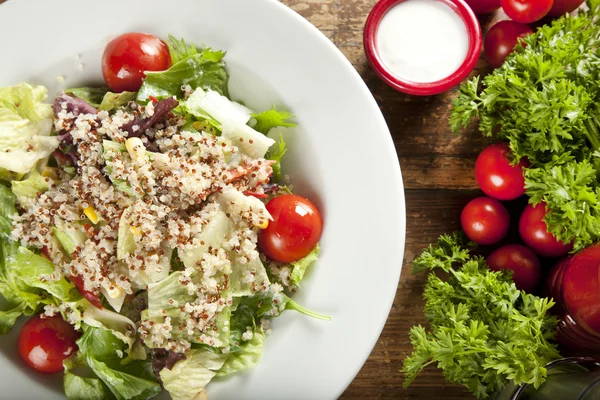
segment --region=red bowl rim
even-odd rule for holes
[[[376,34],[382,19],[390,9],[398,4],[408,0],[380,0],[371,11],[366,22],[363,38],[364,49],[368,60],[378,75],[389,85],[399,91],[410,94],[423,96],[439,94],[449,90],[466,78],[474,68],[480,56],[482,47],[482,32],[476,16],[469,6],[462,0],[437,0],[447,5],[461,17],[466,27],[469,40],[469,45],[466,58],[456,71],[444,79],[432,82],[421,83],[404,80],[393,74],[385,67],[378,54],[376,43]]]

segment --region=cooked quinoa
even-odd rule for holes
[[[145,107],[133,103],[111,115],[105,111],[94,114],[81,114],[76,117],[64,105],[53,121],[56,132],[69,132],[77,149],[76,175],[58,171],[57,176],[45,178],[50,188],[33,200],[21,202],[22,214],[14,217],[12,237],[24,246],[41,249],[52,258],[57,270],[46,279],[58,280],[63,277],[81,276],[86,291],[109,298],[132,295],[138,290],[147,288],[149,275],[168,276],[173,249],[181,253],[205,244],[200,239],[201,232],[218,212],[223,211],[232,223],[221,248],[210,248],[196,264],[203,274],[203,286],[197,287],[189,277],[194,270],[184,269],[179,284],[195,297],[195,301],[176,305],[182,314],[182,325],[172,326],[170,317],[165,317],[160,324],[149,318],[138,324],[138,332],[149,347],[159,347],[181,352],[189,349],[190,341],[171,339],[170,332],[175,329],[184,330],[199,342],[218,347],[218,339],[213,335],[215,319],[224,307],[231,304],[231,296],[221,296],[229,284],[227,275],[222,279],[208,279],[230,269],[231,256],[242,265],[258,259],[257,234],[260,227],[268,223],[270,217],[258,199],[243,196],[242,192],[262,193],[262,185],[267,183],[272,173],[272,162],[263,158],[254,159],[244,154],[229,140],[207,133],[190,132],[184,129],[185,119],[172,114],[146,131],[142,137],[131,137],[123,125],[140,118],[152,117],[155,108],[151,102]],[[86,238],[68,257],[62,252],[52,227],[61,227],[66,223]],[[135,239],[135,250],[119,257],[117,246],[119,228],[128,225]],[[262,285],[254,285],[253,291],[267,290],[268,280]],[[240,201],[240,196],[256,201]],[[241,277],[252,282],[254,277]],[[94,225],[90,213],[98,221]],[[252,338],[251,333],[243,340]]]

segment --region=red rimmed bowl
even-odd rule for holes
[[[401,3],[413,0],[380,0],[371,11],[367,20],[364,31],[364,47],[367,58],[375,71],[387,84],[397,90],[408,94],[424,96],[439,94],[449,90],[457,85],[467,77],[474,68],[482,50],[482,33],[480,25],[474,13],[463,0],[429,0],[445,4],[460,17],[467,31],[468,43],[467,53],[465,59],[456,70],[443,79],[430,82],[417,82],[405,79],[392,72],[390,68],[382,61],[377,44],[377,34],[382,20],[390,10]]]

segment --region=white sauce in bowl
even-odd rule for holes
[[[382,63],[387,70],[398,78],[403,80],[420,83],[435,82],[446,78],[456,71],[464,61],[468,53],[469,39],[465,24],[460,15],[444,3],[436,0],[407,0],[391,8],[384,16],[381,21],[376,34],[376,49]]]

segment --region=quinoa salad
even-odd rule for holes
[[[259,362],[271,320],[289,309],[320,319],[329,318],[306,309],[291,300],[310,266],[318,259],[322,220],[319,209],[309,200],[295,194],[280,166],[287,149],[280,130],[294,126],[293,115],[275,108],[258,112],[230,99],[224,53],[171,37],[164,41],[148,34],[126,33],[112,40],[104,50],[102,70],[107,87],[81,87],[66,89],[47,102],[47,88],[24,83],[0,88],[0,292],[4,301],[0,314],[0,333],[8,333],[21,315],[30,317],[20,332],[17,347],[26,364],[37,372],[62,374],[67,399],[150,399],[166,389],[173,399],[207,399],[205,387],[215,377],[223,377],[254,367]]]

